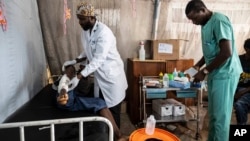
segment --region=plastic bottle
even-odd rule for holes
[[[156,121],[154,117],[154,115],[150,115],[147,119],[146,123],[146,127],[145,132],[147,135],[151,135],[154,134]]]
[[[167,73],[165,73],[163,77],[163,86],[165,87],[169,87],[169,78]]]
[[[140,45],[139,43],[140,47],[139,54],[139,60],[145,60],[145,55],[144,42],[142,41],[140,41]]]
[[[178,75],[178,73],[175,67],[173,73],[173,78],[177,77]]]
[[[159,74],[159,81],[162,85],[163,83],[163,73],[161,71]]]

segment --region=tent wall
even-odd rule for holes
[[[5,15],[7,19],[7,31],[3,31],[0,27],[0,67],[1,65],[0,74],[1,79],[0,88],[0,122],[2,122],[11,114],[25,103],[44,87],[46,78],[46,63],[42,37],[40,23],[38,13],[37,5],[36,1],[32,0],[5,0]]]
[[[138,57],[139,43],[140,40],[148,40],[152,39],[153,29],[154,10],[156,0],[89,0],[95,7],[98,15],[98,19],[108,25],[116,35],[118,48],[125,63],[127,58],[134,58]],[[46,53],[52,74],[61,74],[61,66],[64,61],[76,58],[80,53],[81,49],[79,36],[81,29],[75,14],[77,4],[82,0],[67,0],[68,7],[71,11],[71,19],[66,21],[67,33],[63,35],[64,23],[63,25],[64,0],[38,0],[45,43]],[[156,31],[156,39],[184,39],[189,40],[182,46],[181,51],[183,58],[194,58],[196,63],[201,56],[200,26],[193,25],[185,16],[185,7],[188,1],[184,0],[157,0],[161,3],[160,6],[159,16],[157,25],[159,30]],[[250,0],[222,0],[204,0],[208,8],[214,11],[222,12],[228,16],[232,20],[235,31],[236,43],[240,54],[244,52],[242,45],[245,39],[249,37],[250,33],[250,19],[248,15],[250,8]]]

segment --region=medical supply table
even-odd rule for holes
[[[200,118],[199,114],[201,105],[200,99],[200,95],[202,95],[202,88],[197,88],[199,87],[185,89],[170,87],[154,87],[154,88],[146,86],[145,82],[147,82],[150,80],[154,81],[155,80],[159,80],[159,76],[140,76],[139,80],[140,88],[139,94],[140,104],[140,119],[142,119],[142,123],[146,123],[147,118],[150,114],[154,115],[157,123],[172,122],[181,122],[196,121],[197,126],[196,131],[196,139],[198,139],[199,138],[200,130],[199,126]],[[168,116],[162,116],[155,112],[156,111],[151,110],[151,113],[148,110],[146,101],[149,99],[162,99],[167,98],[167,92],[169,91],[175,91],[176,93],[176,98],[192,98],[197,99],[197,103],[196,105],[197,109],[195,115],[196,116],[193,116],[189,115],[189,112],[186,112],[185,115],[177,116],[170,115]]]

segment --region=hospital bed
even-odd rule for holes
[[[0,126],[0,140],[3,141],[67,141],[113,141],[113,129],[110,121],[105,118],[86,111],[79,111],[75,112],[63,110],[56,107],[55,100],[55,95],[56,91],[52,89],[52,84],[49,84],[42,89],[38,94],[4,121]]]

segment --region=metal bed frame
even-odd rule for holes
[[[114,135],[113,131],[113,127],[110,121],[106,118],[98,116],[93,116],[91,117],[72,118],[62,119],[46,120],[34,121],[20,122],[8,123],[4,123],[0,124],[0,129],[11,128],[19,128],[20,141],[25,141],[25,137],[24,133],[25,131],[25,127],[36,126],[40,126],[44,125],[45,126],[38,129],[40,130],[50,128],[50,137],[51,141],[55,141],[55,124],[62,124],[77,123],[78,121],[79,129],[79,139],[80,141],[84,141],[83,132],[83,124],[84,122],[95,121],[99,121],[103,122],[107,124],[109,129],[109,141],[113,141],[113,137]]]

